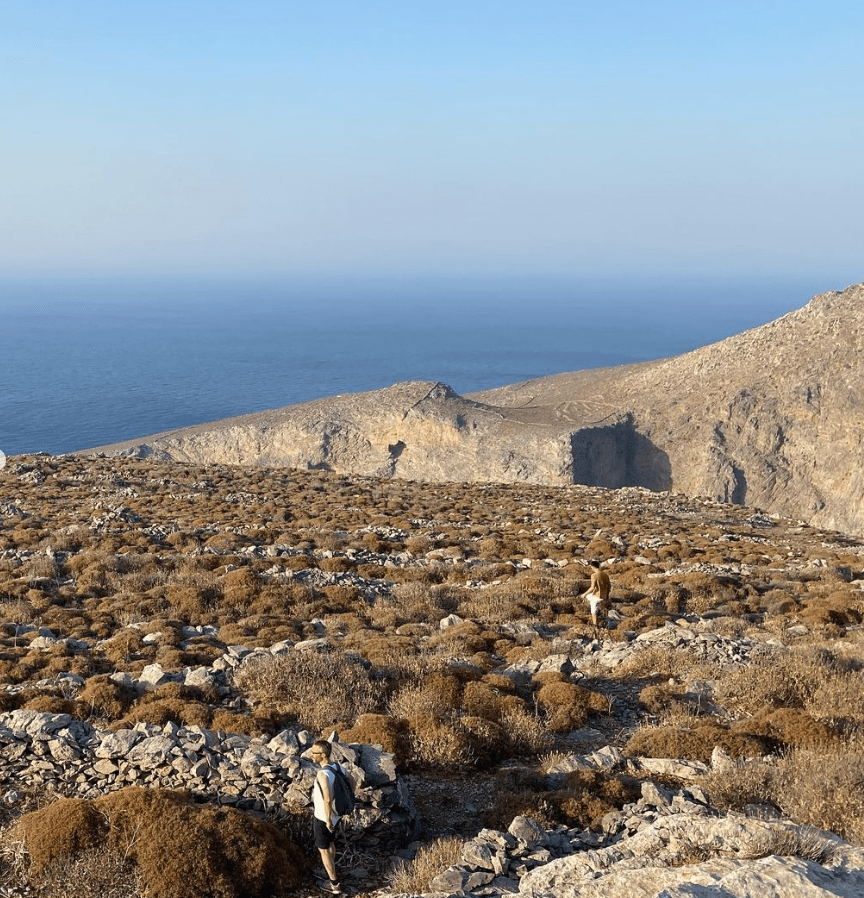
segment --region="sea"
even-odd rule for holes
[[[809,283],[718,279],[667,279],[527,277],[321,278],[266,280],[63,278],[0,281],[0,450],[7,456],[33,452],[65,453],[326,396],[377,389],[406,380],[439,381],[461,394],[559,373],[677,355],[767,322],[805,304],[818,291],[833,288]]]

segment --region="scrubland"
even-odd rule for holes
[[[550,789],[543,765],[582,746],[614,745],[631,756],[717,761],[701,785],[717,809],[770,809],[864,845],[864,679],[862,543],[843,535],[769,517],[754,509],[642,490],[488,484],[428,484],[304,471],[184,465],[151,460],[20,456],[0,473],[0,712],[23,708],[70,715],[115,730],[146,720],[258,735],[297,725],[324,735],[335,729],[343,742],[375,743],[394,753],[400,773],[416,786],[424,824],[424,864],[470,825],[504,828],[516,813],[570,826],[597,827],[604,814],[638,795],[638,782],[622,774],[572,773]],[[304,889],[310,852],[272,821],[238,811],[192,804],[180,794],[108,796],[60,815],[50,810],[62,797],[26,789],[1,809],[0,884],[26,883],[33,894],[118,895],[260,895]],[[755,645],[747,661],[717,661],[683,649],[646,648],[612,667],[530,670],[553,655],[588,657],[610,643],[628,643],[671,622]],[[166,670],[207,666],[233,645],[268,647],[286,640],[302,646],[237,667],[229,697],[171,683],[139,696],[109,678],[119,670],[135,674],[156,661]],[[589,586],[584,560],[603,559],[614,585],[611,628],[596,634],[579,594]],[[188,851],[194,841],[209,892],[171,880],[171,851]],[[156,838],[153,820],[172,821],[178,838],[155,854],[141,847]],[[488,798],[473,816],[453,806],[452,795],[476,793],[480,783]],[[225,844],[244,855],[242,875],[224,871]],[[436,806],[429,781],[452,783],[448,801]],[[33,648],[42,628],[63,640]]]

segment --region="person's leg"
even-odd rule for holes
[[[318,848],[320,853],[323,865],[331,882],[337,882],[337,877],[335,863],[335,844],[331,844],[328,848]]]
[[[334,832],[328,829],[324,823],[316,818],[313,818],[313,828],[316,846],[319,851],[323,865],[332,886],[337,890],[339,889],[335,863],[336,851]]]

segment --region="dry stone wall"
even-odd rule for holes
[[[46,790],[50,793],[91,799],[129,786],[188,790],[201,799],[278,816],[289,808],[300,809],[310,806],[310,794],[317,768],[306,756],[314,737],[302,729],[287,729],[268,739],[228,733],[195,726],[182,727],[170,722],[162,726],[141,722],[128,729],[101,730],[68,715],[21,709],[0,714],[0,779],[6,804],[16,804],[21,788]],[[355,785],[357,808],[347,821],[349,833],[361,833],[367,847],[382,842],[400,844],[409,838],[416,825],[416,815],[407,790],[397,776],[393,756],[376,746],[333,742],[333,758],[345,766]]]

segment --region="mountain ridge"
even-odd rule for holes
[[[855,467],[864,425],[862,350],[864,346],[864,283],[814,296],[806,305],[771,322],[677,356],[647,362],[554,375],[461,396],[437,382],[405,382],[371,392],[345,394],[87,450],[111,455],[154,456],[168,460],[318,468],[344,473],[398,477],[420,481],[519,482],[559,485],[571,483],[608,487],[636,486],[751,505],[831,529],[864,533],[864,474]]]

